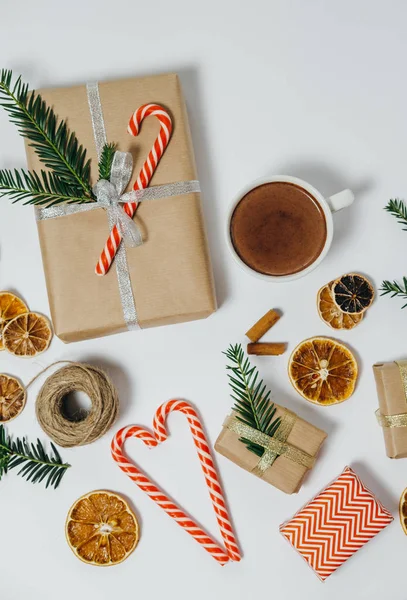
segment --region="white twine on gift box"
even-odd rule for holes
[[[122,193],[128,182],[123,185],[126,176],[129,172],[128,165],[131,160],[130,175],[132,170],[132,157],[130,153],[117,152],[116,166],[122,164],[122,171],[115,170],[116,179],[112,178],[110,182],[103,180],[103,185],[98,182],[94,187],[94,192],[97,196],[97,201],[86,204],[63,204],[53,207],[36,209],[36,217],[37,221],[52,219],[102,208],[106,210],[110,230],[118,223],[123,229],[128,246],[134,247],[142,243],[141,233],[135,223],[131,227],[125,217],[121,218],[122,204],[129,201],[129,194],[134,202],[142,202],[164,198],[170,198],[200,192],[200,186],[198,180],[183,181],[132,191],[126,194]],[[126,244],[120,244],[117,250],[115,261],[115,265],[124,320],[128,330],[140,329],[127,260]],[[86,85],[89,108],[97,153],[99,157],[107,141],[102,106],[99,93],[99,87],[97,82],[93,82]],[[104,193],[108,187],[106,184],[113,185],[114,191],[110,186],[108,197]],[[100,198],[98,192],[100,188],[102,190]]]

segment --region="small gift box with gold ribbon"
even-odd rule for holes
[[[215,444],[215,450],[241,467],[286,493],[290,494],[298,492],[308,471],[313,468],[318,453],[327,436],[325,432],[299,417],[294,413],[272,402],[263,382],[259,381],[257,371],[245,357],[240,345],[230,347],[226,354],[231,363],[228,367],[233,399],[235,403],[232,412],[223,423],[223,428]]]
[[[373,369],[376,383],[379,405],[376,415],[379,425],[383,428],[383,432],[387,456],[391,458],[403,458],[407,457],[407,360],[374,364]]]

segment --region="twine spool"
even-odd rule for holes
[[[62,447],[72,447],[85,445],[95,441],[105,434],[115,421],[118,414],[119,400],[117,391],[107,374],[102,370],[89,364],[71,362],[57,371],[48,378],[41,389],[36,401],[36,415],[40,425],[46,434],[57,444]],[[91,408],[84,418],[69,418],[64,409],[64,402],[69,394],[75,391],[80,391],[86,394],[91,402]]]

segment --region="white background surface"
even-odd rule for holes
[[[108,2],[22,0],[2,3],[1,64],[21,73],[34,87],[76,84],[90,80],[178,70],[188,105],[216,279],[220,311],[205,321],[123,335],[66,346],[55,338],[49,351],[37,360],[27,361],[0,354],[0,371],[18,375],[26,382],[44,366],[58,359],[89,360],[106,367],[121,392],[121,416],[116,428],[132,422],[149,426],[158,404],[177,395],[197,405],[213,443],[231,404],[221,351],[231,342],[244,341],[244,331],[270,307],[280,308],[285,314],[268,338],[288,342],[290,351],[304,337],[331,334],[316,313],[315,300],[317,288],[343,272],[364,271],[379,286],[383,278],[399,278],[406,273],[407,235],[382,208],[390,197],[406,195],[406,101],[407,5],[402,1],[251,1],[243,11],[236,2],[171,0],[146,3],[118,0]],[[379,298],[357,330],[338,335],[354,349],[361,369],[357,391],[348,402],[333,408],[313,407],[295,393],[286,376],[287,355],[255,361],[277,400],[330,433],[319,460],[298,495],[286,496],[221,457],[217,458],[245,560],[222,568],[152,502],[111,462],[109,447],[113,431],[91,446],[60,452],[73,466],[56,492],[26,483],[12,472],[0,483],[0,595],[3,600],[110,599],[120,596],[185,599],[320,598],[404,599],[407,541],[397,520],[398,497],[407,483],[406,462],[388,460],[374,415],[377,402],[371,366],[374,362],[405,357],[407,315],[398,300]],[[222,234],[229,202],[238,189],[254,178],[281,172],[302,177],[328,195],[350,186],[357,196],[354,206],[335,217],[336,235],[331,251],[323,265],[305,279],[284,285],[270,285],[244,274],[227,253]],[[323,585],[280,535],[277,527],[348,465],[352,465],[397,519]],[[115,490],[129,498],[141,521],[142,535],[138,549],[123,565],[108,569],[91,568],[75,558],[64,540],[64,521],[71,503],[82,494],[100,487]],[[127,446],[130,454],[216,536],[217,529],[184,417],[170,417],[171,436],[163,447],[150,452],[135,441]],[[37,235],[32,210],[0,200],[0,288],[17,290],[32,308],[49,314]],[[25,166],[23,142],[1,112],[0,167]],[[11,433],[46,440],[35,419],[34,404],[39,385],[34,384],[24,413],[8,427]]]

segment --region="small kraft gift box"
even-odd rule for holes
[[[299,511],[288,521],[280,526],[280,532],[284,537],[302,557],[323,582],[354,554],[389,524],[393,521],[392,515],[365,486],[359,477],[350,467],[346,467],[342,473],[330,484]]]
[[[241,467],[287,494],[292,494],[298,492],[308,471],[313,467],[318,453],[327,436],[325,432],[297,416],[294,412],[280,406],[271,401],[271,393],[260,378],[256,367],[251,365],[240,344],[229,346],[225,354],[229,362],[227,369],[232,398],[234,402],[232,412],[223,423],[223,427],[215,444],[215,450]]]
[[[299,417],[294,413],[275,404],[276,411],[275,416],[281,419],[281,424],[272,438],[242,423],[234,410],[226,419],[221,432],[215,444],[215,450],[241,467],[282,491],[288,494],[297,493],[300,489],[307,472],[313,467],[318,453],[327,436],[325,432]],[[259,456],[248,450],[241,438],[251,440],[263,449],[263,454]]]
[[[51,313],[56,335],[65,342],[73,342],[129,330],[183,322],[207,317],[216,310],[213,279],[202,213],[200,194],[187,114],[179,79],[175,73],[54,89],[43,89],[38,92],[45,101],[76,135],[91,161],[91,181],[93,186],[100,178],[98,166],[103,146],[107,143],[115,144],[123,163],[114,181],[112,176],[96,194],[97,201],[84,204],[68,204],[36,209],[40,242]],[[132,215],[126,216],[120,202],[130,202],[125,193],[138,181],[138,195],[133,194],[134,228],[127,238],[141,238],[136,243],[126,244],[114,238],[114,227],[123,222],[128,228]],[[39,172],[44,167],[31,144],[26,143],[28,167]],[[113,260],[102,277],[95,274],[95,265],[103,263],[110,252]],[[142,106],[154,106],[156,111],[144,112],[139,120],[128,120]],[[117,201],[113,206],[109,193],[113,190]],[[169,119],[167,123],[162,115],[168,114]]]
[[[378,363],[373,366],[373,370],[376,384],[379,406],[376,415],[379,424],[383,429],[386,452],[387,456],[391,458],[403,458],[407,457],[407,360],[401,360],[393,362]]]

